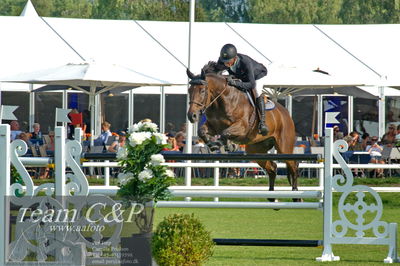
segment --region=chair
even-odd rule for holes
[[[42,136],[44,144],[50,144],[51,143],[51,139],[50,139],[49,135],[44,135]]]
[[[382,160],[383,160],[388,164],[392,163],[391,162],[391,160],[390,156],[393,148],[386,145],[382,147],[384,148],[383,149],[381,155],[382,153]],[[390,178],[392,175],[392,169],[387,169],[389,173]]]
[[[38,150],[37,150],[35,145],[30,145],[30,149],[32,153],[33,156],[35,157],[39,157]]]
[[[41,157],[48,157],[48,155],[46,149],[46,145],[43,145],[39,146],[39,152]]]
[[[322,157],[323,159],[324,155],[324,147],[320,147],[316,146],[316,147],[311,146],[310,149],[312,154],[320,154]]]
[[[389,162],[392,163],[394,160],[397,164],[399,162],[400,158],[400,153],[399,149],[400,149],[399,147],[394,147],[393,149],[392,147],[389,158]],[[400,170],[395,169],[392,171],[398,175],[400,175]]]
[[[305,152],[305,148],[303,147],[294,147],[293,154],[304,154]]]

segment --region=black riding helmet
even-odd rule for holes
[[[229,61],[235,57],[236,57],[237,53],[237,51],[236,47],[232,44],[225,44],[222,48],[220,53],[220,57],[219,59],[224,63]]]

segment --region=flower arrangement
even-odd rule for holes
[[[118,176],[120,189],[118,191],[117,195],[121,197],[125,203],[135,202],[144,204],[150,201],[167,200],[170,195],[168,187],[174,183],[174,173],[165,166],[160,164],[165,162],[163,155],[159,153],[165,148],[168,147],[167,138],[164,134],[157,132],[158,128],[156,124],[148,122],[134,124],[128,131],[126,145],[117,151],[117,159],[121,167],[122,172]]]
[[[166,200],[171,196],[168,187],[174,183],[174,173],[165,166],[160,164],[165,162],[163,155],[159,153],[165,148],[168,147],[167,138],[164,134],[157,132],[158,128],[156,124],[149,122],[140,122],[129,128],[125,145],[117,151],[117,159],[121,167],[122,172],[118,175],[119,185],[119,189],[116,195],[121,197],[125,206],[129,206],[133,203],[139,203],[145,205],[149,202],[156,202],[160,200]],[[152,222],[155,208],[151,208],[151,212],[144,211],[135,217],[135,222],[142,232],[150,232],[152,228]]]

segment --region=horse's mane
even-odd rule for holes
[[[221,74],[223,70],[219,68],[217,63],[214,61],[209,61],[208,63],[204,65],[201,71],[203,77],[205,78],[205,76],[212,76],[222,81],[223,80],[225,80],[227,76]]]
[[[221,72],[221,69],[218,69],[218,66],[216,62],[214,61],[209,61],[208,63],[204,65],[201,71],[205,74],[214,73],[219,74],[217,73]]]

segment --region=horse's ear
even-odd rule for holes
[[[206,80],[205,79],[206,72],[202,69],[200,77],[202,80]]]
[[[186,72],[188,77],[190,78],[188,79],[194,79],[196,76],[187,68]]]

